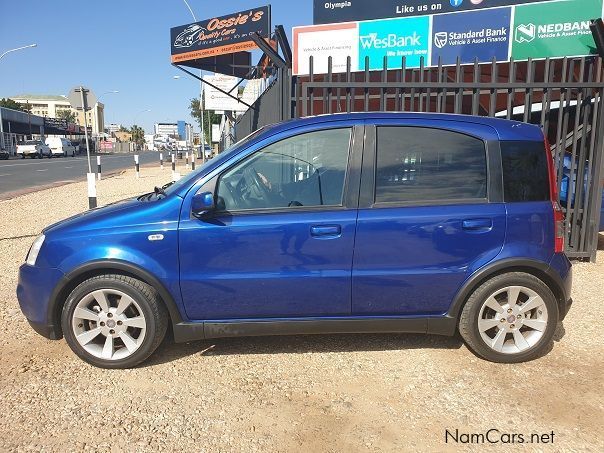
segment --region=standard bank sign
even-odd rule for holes
[[[359,68],[364,68],[364,60],[368,57],[370,69],[382,69],[384,65],[384,58],[386,58],[388,67],[400,66],[404,57],[409,67],[419,66],[421,57],[427,64],[430,50],[430,21],[428,17],[415,17],[411,18],[380,20],[359,23]]]
[[[455,64],[458,58],[462,64],[472,63],[477,59],[481,61],[504,61],[508,59],[510,41],[512,8],[503,8],[482,10],[460,14],[444,14],[433,17],[433,45],[431,59],[433,65],[437,65],[440,57],[441,63],[446,65]]]

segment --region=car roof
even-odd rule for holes
[[[496,131],[500,140],[507,141],[516,140],[543,141],[544,137],[541,128],[536,125],[498,118],[454,114],[432,113],[376,112],[366,112],[362,113],[340,113],[307,117],[285,121],[267,128],[266,133],[270,135],[302,126],[310,126],[342,121],[356,121],[361,122],[365,120],[373,121],[378,120],[413,120],[426,121],[426,126],[430,126],[430,121],[448,121],[456,123],[477,124],[491,127]]]

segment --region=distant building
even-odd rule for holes
[[[117,131],[119,132],[115,132],[114,134],[117,140],[121,142],[126,142],[131,141],[132,137],[132,134],[129,132],[123,132]]]
[[[159,136],[163,136],[177,139],[178,140],[186,141],[192,144],[193,142],[193,129],[192,125],[187,123],[184,121],[179,121],[175,123],[156,123],[154,127],[154,135]]]
[[[53,118],[58,118],[59,112],[64,111],[69,111],[75,114],[76,121],[80,126],[84,126],[84,112],[73,109],[70,104],[66,96],[60,95],[43,95],[21,94],[9,98],[16,102],[24,105],[29,108],[32,114],[44,117]],[[86,118],[88,126],[92,128],[92,134],[97,135],[104,133],[104,104],[100,103],[96,103],[90,111],[86,112]]]

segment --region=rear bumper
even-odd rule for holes
[[[554,255],[550,263],[550,269],[553,271],[552,276],[559,276],[559,285],[561,293],[558,298],[559,308],[559,319],[563,320],[569,311],[573,301],[571,297],[573,276],[571,263],[568,259],[565,254],[560,253]]]

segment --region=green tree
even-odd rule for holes
[[[13,100],[9,98],[3,98],[1,99],[0,100],[0,107],[2,107],[14,110],[26,112],[28,111],[26,105],[18,103]]]
[[[129,129],[128,129],[122,125],[121,125],[119,129],[119,132],[129,132]]]
[[[143,128],[137,125],[133,125],[129,132],[132,134],[132,141],[138,145],[140,145],[144,144],[145,140],[144,138],[145,132]]]
[[[211,131],[211,124],[220,124],[221,120],[221,115],[216,114],[214,111],[204,110],[204,138],[205,143],[210,143]],[[190,105],[189,107],[191,116],[195,119],[200,127],[201,129],[201,117],[200,102],[199,98],[194,98],[190,100]]]
[[[60,110],[57,112],[57,116],[59,119],[63,119],[65,120],[69,123],[75,123],[77,122],[76,118],[76,114],[73,111],[69,110]]]

